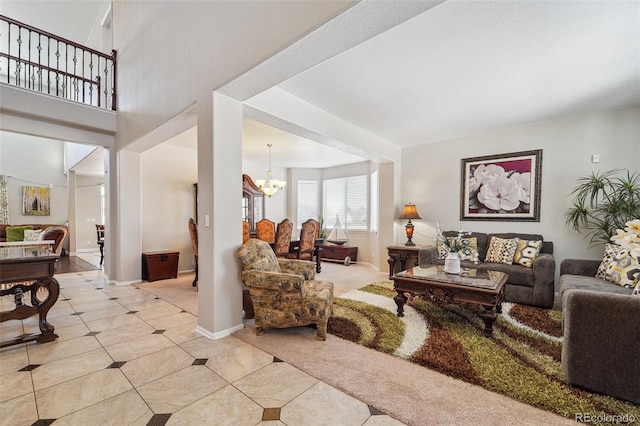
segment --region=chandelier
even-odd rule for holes
[[[287,182],[272,178],[271,163],[271,150],[272,144],[267,144],[269,151],[269,168],[267,172],[267,179],[256,179],[255,182],[258,187],[263,193],[269,197],[275,194],[279,190],[283,190]]]

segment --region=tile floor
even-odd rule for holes
[[[44,344],[30,343],[0,349],[0,418],[3,425],[63,424],[164,425],[182,424],[233,425],[397,425],[402,423],[256,348],[232,336],[213,341],[195,334],[196,314],[160,298],[142,285],[119,287],[105,283],[102,270],[57,275],[61,288],[60,298],[47,316],[59,337],[56,341]],[[4,341],[25,333],[39,332],[36,316],[23,321],[8,321],[0,324],[0,340]],[[327,265],[321,278],[335,280],[338,294],[349,289],[339,286],[340,277],[358,274],[358,266]],[[385,276],[368,268],[361,283],[349,284],[358,286]],[[0,302],[2,310],[13,309],[12,299],[5,295]]]

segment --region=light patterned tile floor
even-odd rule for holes
[[[12,426],[55,423],[74,425],[101,424],[133,425],[216,424],[251,425],[400,425],[398,421],[256,348],[232,336],[213,341],[194,333],[197,318],[193,301],[198,295],[187,285],[181,295],[176,291],[178,281],[191,282],[191,277],[123,287],[106,284],[102,270],[58,275],[61,286],[60,298],[48,316],[60,338],[52,342],[21,344],[0,349],[0,416],[2,423]],[[356,286],[384,278],[385,274],[370,269],[328,265],[321,278],[334,281],[338,295]],[[26,332],[38,332],[37,317],[21,321],[12,320],[0,324],[0,338],[4,341]],[[1,301],[2,310],[13,309],[13,299],[5,295]],[[173,300],[162,300],[163,288],[171,293]]]

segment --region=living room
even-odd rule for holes
[[[601,44],[577,29],[595,27],[593,15],[615,16],[616,26],[603,21],[597,28],[628,27],[629,19],[617,19],[634,13],[600,14],[597,1],[585,24],[577,19],[564,35],[568,38],[574,33],[583,47],[580,57],[588,56],[597,63],[585,62],[577,70],[595,79],[575,83],[570,59],[542,56],[542,50],[554,51],[553,36],[540,38],[531,56],[539,60],[519,62],[521,52],[532,50],[531,44],[508,43],[492,51],[493,55],[483,56],[471,46],[447,45],[451,33],[429,34],[449,51],[435,58],[446,58],[451,72],[485,61],[489,64],[475,80],[458,74],[445,93],[439,90],[442,76],[452,75],[434,63],[430,67],[414,66],[426,81],[428,68],[433,68],[431,91],[414,97],[433,101],[408,110],[398,99],[398,108],[408,116],[388,133],[398,136],[401,145],[388,144],[388,139],[354,125],[330,103],[318,107],[306,100],[295,82],[289,82],[288,93],[282,88],[255,96],[239,96],[234,90],[258,63],[269,68],[271,53],[293,46],[300,36],[352,4],[324,5],[321,13],[313,14],[298,3],[289,11],[271,11],[270,20],[244,9],[226,15],[212,6],[198,5],[188,13],[176,4],[155,4],[148,11],[141,5],[118,2],[113,5],[113,47],[118,49],[123,81],[118,114],[118,129],[108,163],[109,170],[122,172],[121,176],[110,174],[106,189],[111,196],[107,214],[120,235],[114,235],[107,268],[110,278],[125,283],[139,279],[139,261],[143,238],[139,236],[144,214],[139,204],[141,154],[130,147],[202,99],[206,107],[196,106],[194,119],[198,126],[198,179],[204,194],[198,216],[212,215],[213,229],[205,229],[204,249],[213,264],[204,270],[202,289],[202,307],[227,296],[233,306],[239,306],[237,270],[233,253],[241,231],[223,228],[234,219],[228,212],[219,212],[213,206],[230,205],[238,198],[234,181],[213,177],[234,175],[245,169],[241,156],[240,130],[222,131],[217,119],[240,125],[243,114],[281,127],[283,122],[319,138],[348,145],[351,151],[377,157],[382,170],[380,230],[372,242],[373,264],[382,270],[386,265],[386,245],[405,243],[404,221],[398,219],[402,204],[415,203],[422,218],[414,221],[416,244],[432,244],[437,220],[447,229],[463,229],[484,232],[534,232],[555,243],[556,262],[569,258],[602,258],[602,246],[591,247],[586,239],[566,225],[564,218],[576,180],[597,170],[623,169],[636,170],[640,146],[638,87],[637,74],[637,37],[607,33]],[[475,157],[542,149],[540,221],[460,221],[461,160]],[[194,87],[184,90],[184,78],[176,78],[167,58],[157,52],[180,52],[180,44],[160,29],[170,27],[185,35],[193,27],[196,34],[189,39],[200,55],[210,40],[237,39],[241,46],[212,46],[211,57],[192,61],[178,55],[176,63],[198,63],[187,78]],[[213,334],[237,326],[238,313],[215,304],[216,320],[209,310],[199,326]],[[369,90],[359,111],[382,122],[387,110],[377,109],[372,99],[396,87],[395,78],[386,78],[389,89]],[[316,76],[314,89],[335,96],[338,103],[345,101],[329,89],[329,81],[342,79],[341,84],[357,86],[358,78]],[[538,21],[523,26],[522,12],[505,19],[514,35],[520,27],[533,28],[532,33],[552,32]],[[263,38],[280,18],[296,24],[267,39]],[[426,128],[453,121],[456,133],[428,133]],[[237,22],[242,29],[230,36],[204,28],[228,28],[228,22]],[[413,127],[415,123],[426,124],[405,140],[397,133]],[[575,97],[557,98],[551,95],[576,86]],[[614,68],[623,76],[607,76],[605,82],[595,78]],[[443,10],[451,23],[460,4]],[[215,58],[234,58],[226,69]],[[487,101],[492,97],[509,100],[498,106]],[[170,134],[174,136],[193,126],[193,121]],[[223,94],[211,95],[211,88],[224,87]],[[379,61],[364,64],[372,69],[381,66]],[[434,4],[433,14],[448,3]],[[494,127],[485,127],[482,122],[491,118]],[[396,23],[409,18],[392,14]],[[570,9],[561,9],[558,16],[570,15]],[[531,87],[525,98],[520,87]],[[150,28],[149,34],[141,34],[140,28]],[[503,48],[512,55],[502,59]],[[453,24],[452,32],[465,33]],[[162,94],[150,89],[162,86]],[[133,236],[125,243],[121,235]],[[499,76],[487,81],[493,71]],[[228,102],[227,96],[243,102]],[[558,69],[570,69],[567,76]],[[546,104],[543,114],[537,108]],[[289,192],[296,182],[289,182]],[[230,143],[220,142],[229,136]],[[397,51],[406,54],[398,44]]]

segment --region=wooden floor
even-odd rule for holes
[[[81,272],[86,271],[97,270],[101,268],[95,266],[76,256],[65,255],[60,257],[56,267],[56,274],[75,272]]]

